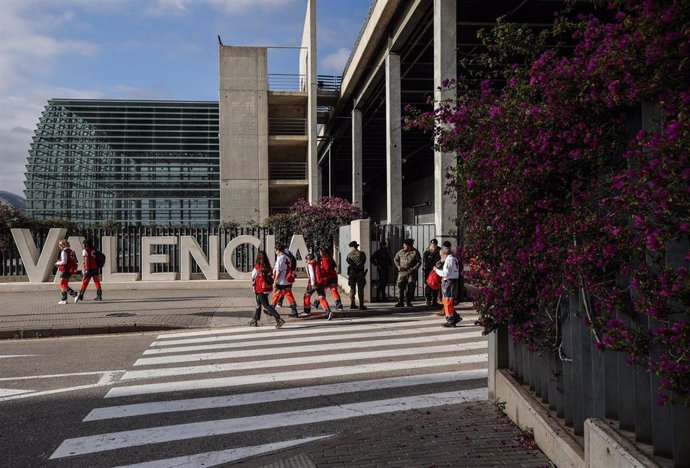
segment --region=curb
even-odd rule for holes
[[[35,339],[73,336],[94,335],[117,334],[157,331],[165,331],[181,329],[200,328],[198,327],[186,327],[182,325],[172,325],[156,324],[138,325],[134,324],[132,325],[96,326],[87,327],[43,328],[12,330],[0,330],[0,340]]]
[[[118,334],[163,331],[214,328],[206,325],[202,326],[194,326],[163,324],[143,324],[139,325],[135,323],[130,325],[111,325],[80,327],[55,327],[0,330],[0,340],[34,339],[75,336]],[[334,319],[365,317],[379,315],[389,315],[397,313],[422,312],[437,312],[441,310],[424,305],[419,305],[411,307],[388,307],[384,308],[370,307],[366,310],[344,308],[343,311],[334,311]],[[312,313],[313,317],[299,317],[303,320],[316,320],[315,316],[322,314],[320,309]],[[460,304],[456,308],[462,313],[472,309]],[[235,325],[222,325],[223,328],[231,326],[244,326],[240,324]],[[247,318],[251,317],[248,312]]]

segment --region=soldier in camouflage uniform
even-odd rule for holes
[[[359,309],[364,310],[368,309],[364,305],[364,289],[366,282],[366,265],[367,259],[366,254],[358,249],[359,245],[355,240],[349,243],[351,250],[346,259],[348,266],[348,282],[350,289],[351,309],[356,309],[355,298],[355,290],[359,300]]]
[[[421,256],[418,250],[413,247],[414,241],[406,238],[403,242],[403,249],[397,252],[394,259],[394,263],[398,271],[397,285],[399,292],[399,300],[394,306],[401,307],[406,304],[408,307],[412,307],[412,300],[414,296],[418,274],[418,270],[422,264]]]

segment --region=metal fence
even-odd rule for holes
[[[422,225],[372,225],[371,230],[371,241],[370,252],[373,254],[379,247],[380,241],[385,241],[392,260],[398,251],[402,249],[402,243],[404,239],[413,239],[415,247],[420,251],[420,257],[423,253],[424,249],[428,247],[430,240],[435,237],[435,225],[431,224],[424,224]],[[397,273],[396,269],[392,267],[389,272],[387,280],[386,295],[390,298],[394,298],[398,296],[398,292],[396,287]],[[422,267],[418,272],[415,297],[420,298],[424,297],[424,286],[425,282],[423,276]],[[372,295],[376,297],[376,289],[380,279],[374,267],[371,272],[371,281]]]
[[[339,92],[341,87],[342,76],[337,75],[317,75],[317,90],[321,92]]]
[[[307,180],[307,164],[300,162],[273,162],[269,164],[269,178],[272,180]]]
[[[155,245],[153,254],[169,254],[169,263],[154,264],[154,272],[180,272],[180,256],[179,252],[180,238],[184,236],[193,236],[204,251],[208,252],[209,236],[219,236],[219,264],[223,265],[223,249],[233,239],[241,235],[247,235],[259,238],[265,244],[266,236],[273,233],[267,228],[243,227],[225,229],[215,228],[171,227],[123,227],[116,229],[81,229],[68,232],[68,237],[77,236],[94,240],[95,247],[99,249],[102,236],[112,236],[116,238],[117,272],[124,273],[139,273],[141,268],[141,238],[145,236],[172,236],[177,238],[177,245]],[[11,281],[27,275],[16,247],[12,241],[9,248],[0,252],[0,275],[5,277],[2,281]],[[246,244],[238,247],[235,252],[234,265],[240,271],[249,272],[253,267],[257,251],[253,246]],[[40,252],[45,242],[46,234],[34,234],[34,241]],[[201,269],[192,261],[192,274],[201,274]]]
[[[282,118],[272,117],[268,119],[269,135],[289,135],[287,136],[295,135],[302,136],[306,135],[307,127],[307,118]]]
[[[638,365],[629,363],[627,354],[610,351],[602,352],[595,349],[590,329],[583,323],[583,309],[581,300],[576,297],[565,301],[560,310],[560,341],[553,352],[532,352],[521,344],[515,344],[506,330],[498,330],[498,367],[507,367],[518,381],[529,388],[557,418],[561,419],[578,436],[583,436],[585,420],[589,418],[604,418],[615,421],[621,430],[633,433],[636,441],[652,445],[654,455],[673,460],[672,467],[690,466],[690,409],[681,402],[661,406],[656,403],[656,391],[660,379]],[[641,316],[634,319],[621,314],[618,318],[632,326],[647,329],[654,326],[653,320]],[[650,351],[649,358],[654,361],[665,351],[654,345]]]
[[[305,75],[299,74],[268,74],[268,87],[270,91],[283,91],[306,92],[306,79]]]

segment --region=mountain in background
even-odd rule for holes
[[[5,191],[0,190],[0,202],[4,203],[23,210],[26,208],[26,199],[18,195]]]

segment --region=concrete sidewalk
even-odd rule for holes
[[[94,302],[95,290],[87,290],[84,301],[74,304],[71,297],[67,305],[57,305],[60,295],[56,285],[52,291],[12,292],[0,292],[0,339],[29,338],[91,334],[118,333],[173,329],[242,326],[248,322],[253,314],[255,302],[254,296],[250,288],[154,290],[104,290],[104,301]],[[343,295],[343,301],[347,308],[342,312],[336,312],[335,317],[396,313],[410,311],[430,310],[418,302],[415,308],[394,308],[394,302],[367,304],[369,311],[349,310],[349,299]],[[289,307],[276,309],[287,320],[314,320],[323,318],[323,312],[314,309],[312,317],[305,319],[292,319],[288,317]],[[294,293],[300,311],[304,288],[296,287]],[[329,294],[329,302],[333,308],[333,301]]]

